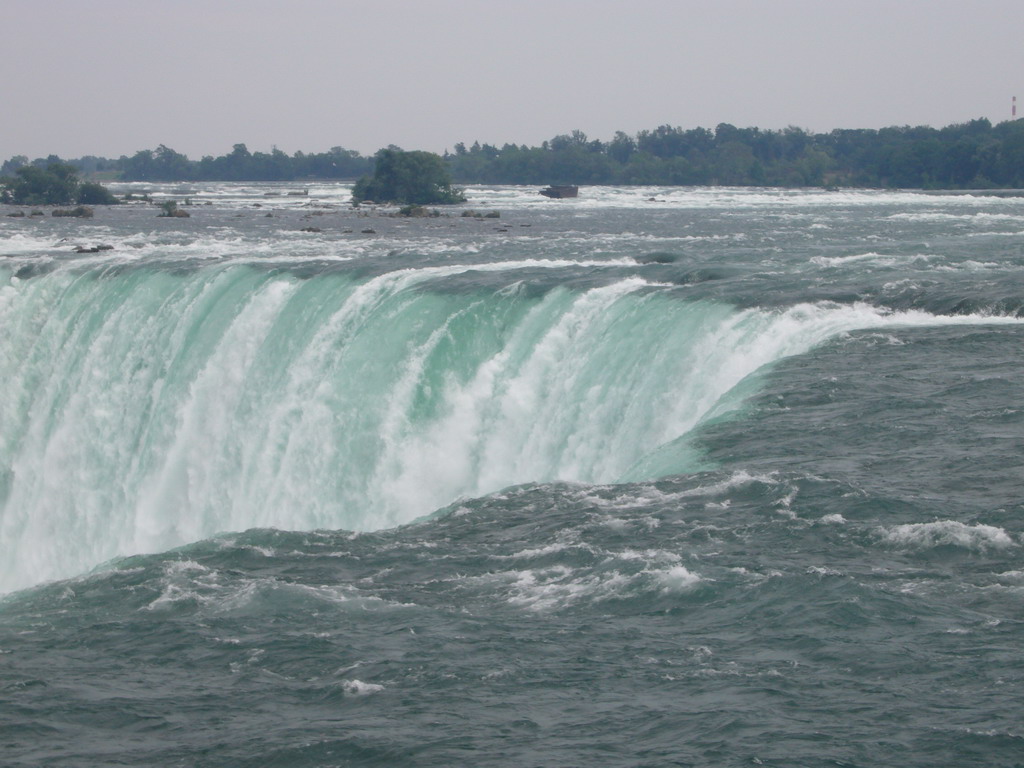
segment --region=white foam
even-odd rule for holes
[[[624,568],[596,571],[589,569],[575,569],[561,565],[548,568],[501,572],[478,578],[501,585],[510,604],[536,611],[563,609],[584,601],[597,602],[614,599],[625,599],[641,595],[646,592],[656,592],[663,595],[677,595],[689,592],[704,579],[679,563],[664,567],[651,567],[631,572]],[[636,553],[612,556],[610,560],[621,559],[624,564],[639,557]],[[679,556],[659,554],[659,559],[677,560]]]
[[[742,489],[755,484],[762,484],[774,487],[779,486],[781,481],[775,473],[763,474],[752,474],[745,470],[739,470],[722,479],[712,483],[674,491],[664,491],[654,485],[636,484],[628,486],[628,490],[609,497],[600,492],[615,490],[615,486],[586,487],[579,490],[576,495],[579,500],[589,505],[603,509],[619,511],[669,505],[703,496],[723,496],[737,489]],[[705,508],[716,509],[728,509],[732,501],[727,498],[722,500],[705,502]],[[661,523],[653,518],[650,526],[655,527]]]
[[[364,696],[380,692],[386,689],[383,685],[372,683],[368,683],[356,679],[343,682],[343,688],[346,693],[353,696]]]
[[[885,217],[890,220],[899,220],[921,222],[963,222],[967,223],[984,222],[1019,222],[1024,221],[1024,217],[1008,213],[972,212],[956,213],[929,211],[891,214]]]
[[[1004,549],[1015,546],[1015,542],[1004,529],[983,524],[969,525],[954,520],[944,520],[935,522],[906,524],[880,529],[880,535],[886,543],[902,548],[919,549],[928,549],[940,546],[953,546],[981,552],[991,549]]]
[[[887,255],[874,252],[834,257],[816,256],[809,259],[812,263],[826,267],[838,267],[851,265],[873,264],[879,266],[891,266],[912,263],[925,265],[937,258],[937,255],[927,254],[901,255]]]
[[[570,549],[575,549],[580,547],[580,545],[563,542],[557,542],[542,547],[525,549],[519,551],[507,557],[514,559],[531,559],[535,558],[563,552]]]
[[[160,579],[162,589],[160,595],[142,608],[142,610],[157,611],[172,609],[180,605],[191,605],[200,606],[209,604],[216,599],[216,593],[219,582],[219,573],[192,560],[182,560],[165,562],[162,567],[163,573]]]
[[[832,568],[820,566],[810,566],[806,568],[806,573],[823,577],[828,576],[841,576],[845,575],[842,571]]]
[[[633,560],[637,560],[647,562],[658,562],[679,563],[683,558],[677,553],[666,550],[651,549],[640,551],[626,549],[614,554],[615,558],[628,561]]]
[[[660,585],[662,592],[676,594],[690,591],[703,580],[700,576],[690,571],[682,565],[676,565],[669,568],[645,572],[653,577],[656,583]]]

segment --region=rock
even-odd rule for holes
[[[85,206],[76,206],[75,208],[67,209],[54,209],[51,214],[54,217],[67,217],[92,218],[94,213],[92,208]]]
[[[190,217],[189,213],[181,208],[179,208],[177,202],[173,200],[169,200],[162,203],[160,206],[163,212],[157,216],[160,217],[185,218]]]
[[[538,191],[542,195],[553,199],[574,198],[578,197],[578,187],[574,185],[552,185]]]

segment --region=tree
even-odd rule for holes
[[[135,181],[177,181],[188,180],[192,175],[190,162],[186,156],[171,149],[161,144],[155,151],[143,150],[126,159],[123,164],[123,179]]]
[[[74,202],[78,188],[77,174],[72,166],[62,163],[51,163],[45,168],[34,165],[23,166],[17,169],[15,178],[3,181],[3,198],[5,202],[27,205],[64,205]]]
[[[613,139],[609,144],[607,150],[608,155],[617,163],[624,164],[628,162],[630,158],[637,150],[637,143],[629,136],[621,131],[617,131]]]
[[[80,184],[76,197],[76,203],[84,205],[107,205],[118,204],[120,201],[105,187],[101,184],[94,182],[85,182]]]
[[[29,164],[29,160],[27,156],[21,155],[16,155],[3,163],[0,167],[0,177],[13,176],[17,169]]]
[[[393,149],[382,149],[377,153],[373,177],[364,176],[358,180],[353,189],[352,199],[355,204],[365,201],[424,205],[464,202],[465,198],[460,189],[452,189],[450,176],[442,158],[438,154],[422,151],[405,151]]]
[[[62,162],[51,162],[45,168],[35,165],[28,165],[18,168],[14,177],[4,179],[0,184],[0,201],[21,205],[65,205],[73,203],[96,204],[112,204],[119,202],[101,185],[93,183],[80,184],[75,167]]]

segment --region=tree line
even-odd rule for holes
[[[500,148],[485,144],[456,145],[454,154],[448,157],[454,180],[464,183],[666,185],[732,185],[790,187],[813,186],[844,186],[898,188],[971,188],[1024,187],[1024,121],[1007,122],[994,126],[986,118],[936,129],[924,127],[842,130],[817,135],[793,126],[779,131],[719,124],[715,129],[684,129],[666,125],[631,136],[619,131],[610,142],[593,141],[580,131],[556,137],[538,147],[507,145]]]
[[[68,163],[85,176],[99,176],[107,180],[165,182],[192,181],[290,181],[306,179],[343,180],[355,179],[373,170],[373,158],[363,156],[354,151],[335,146],[326,152],[306,154],[300,151],[289,155],[275,148],[270,153],[249,151],[245,144],[236,144],[230,153],[220,156],[205,156],[197,162],[163,144],[152,150],[141,150],[130,156],[111,159],[92,156],[66,160],[54,155],[30,161],[26,156],[15,156],[0,165],[0,176],[12,176],[23,166],[46,168],[55,163]]]
[[[948,189],[1024,188],[1024,120],[999,123],[979,119],[938,129],[926,126],[873,129],[842,129],[816,134],[793,126],[780,130],[740,128],[724,123],[713,129],[664,126],[630,135],[618,131],[610,141],[592,140],[579,130],[552,138],[538,146],[458,143],[442,157],[453,179],[458,183],[543,184],[818,186]],[[163,145],[114,160],[90,157],[67,161],[86,175],[100,174],[129,181],[289,181],[323,179],[355,179],[372,172],[376,159],[337,146],[324,153],[250,152],[244,144],[236,144],[228,154],[194,160]],[[0,175],[12,175],[20,167],[32,164],[44,167],[60,158],[31,161],[21,155],[2,164]]]

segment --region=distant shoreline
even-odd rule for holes
[[[1024,187],[1024,119],[993,124],[985,118],[940,128],[902,126],[879,129],[839,129],[818,135],[793,126],[779,131],[737,127],[724,122],[712,129],[663,126],[629,135],[618,131],[610,141],[592,140],[579,130],[553,137],[539,146],[458,143],[441,155],[455,184],[638,186],[731,186],[783,188],[832,187],[955,191],[969,194],[1001,190],[1010,195]],[[90,156],[64,161],[76,167],[83,178],[106,181],[177,182],[202,181],[276,182],[353,181],[372,173],[376,158],[337,146],[319,153],[250,152],[245,144],[236,144],[228,154],[194,160],[164,145],[115,159]],[[62,161],[53,155],[34,160],[19,155],[0,164],[0,176],[12,176],[19,167]]]

